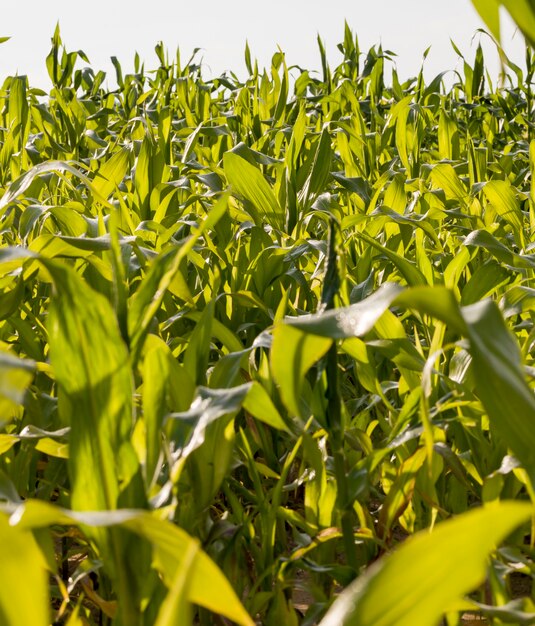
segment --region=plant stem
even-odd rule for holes
[[[344,442],[340,391],[339,384],[337,344],[333,343],[326,356],[327,400],[327,422],[334,462],[335,477],[337,482],[337,506],[340,513],[343,539],[347,562],[356,574],[357,568],[357,555],[354,537],[354,521],[355,517],[352,503],[350,498],[344,450]],[[334,297],[340,287],[337,265],[336,238],[336,222],[332,218],[329,230],[329,242],[327,255],[325,281],[322,296],[322,309],[328,309],[334,308]]]

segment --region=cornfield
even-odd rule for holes
[[[500,85],[491,85],[481,47],[446,86],[443,73],[427,84],[422,73],[410,80],[398,76],[390,53],[376,46],[365,53],[346,24],[338,67],[330,67],[320,38],[321,73],[288,66],[283,52],[274,53],[270,69],[261,70],[246,46],[247,80],[230,73],[205,81],[196,58],[171,57],[157,45],[158,68],[148,71],[137,57],[132,75],[114,58],[117,88],[109,90],[105,74],[91,69],[83,52],[66,51],[57,28],[46,63],[52,86],[48,94],[32,87],[25,76],[7,77],[0,89],[0,618],[4,626],[235,624],[350,626],[461,625],[471,616],[489,624],[534,624],[535,380],[535,143],[533,115],[535,53],[528,47],[524,71],[501,54],[508,71]]]

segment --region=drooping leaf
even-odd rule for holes
[[[307,315],[296,318],[286,318],[286,322],[293,327],[312,334],[334,339],[344,339],[363,335],[371,330],[378,319],[402,291],[401,287],[393,283],[387,283],[376,292],[364,300],[348,307],[328,310],[319,314]],[[287,354],[284,341],[286,337],[280,342],[281,352],[281,362]],[[289,375],[285,372],[284,376]]]
[[[252,626],[253,622],[243,607],[231,585],[221,571],[208,555],[198,546],[198,542],[184,531],[171,523],[160,519],[145,511],[123,509],[114,511],[86,512],[69,511],[43,501],[30,500],[18,507],[11,516],[10,524],[20,531],[41,528],[55,524],[64,525],[78,524],[88,527],[123,527],[148,540],[154,548],[154,565],[162,575],[167,586],[171,588],[183,564],[186,556],[194,552],[190,566],[190,577],[187,587],[188,600],[225,616],[243,626]]]

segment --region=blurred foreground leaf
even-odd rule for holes
[[[394,554],[384,557],[341,594],[321,622],[320,626],[413,626],[417,624],[424,626],[434,626],[457,599],[472,590],[484,580],[488,555],[511,532],[521,523],[528,520],[533,510],[529,504],[510,502],[502,502],[493,506],[466,513],[454,519],[442,523],[431,533],[423,531],[406,541]]]

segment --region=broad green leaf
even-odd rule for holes
[[[531,0],[500,0],[502,5],[507,9],[513,19],[520,28],[532,47],[535,46],[535,7]]]
[[[438,136],[439,154],[442,159],[454,159],[458,158],[459,150],[459,130],[453,118],[449,116],[447,112],[441,108],[440,112],[438,128]]]
[[[105,206],[111,207],[105,198],[99,194],[98,190],[94,188],[92,183],[86,175],[73,166],[73,162],[61,161],[46,161],[35,166],[31,169],[23,174],[11,184],[0,200],[0,216],[4,213],[10,203],[26,192],[35,179],[50,172],[68,172],[83,182],[86,187],[93,192],[95,199]]]
[[[377,530],[380,537],[387,537],[393,524],[405,509],[412,498],[412,493],[414,489],[417,474],[422,470],[422,466],[426,458],[427,452],[425,448],[419,448],[414,454],[404,461],[400,468],[397,476],[383,502],[379,516]]]
[[[104,163],[99,169],[93,181],[93,188],[97,191],[100,196],[107,199],[115,190],[123,180],[129,168],[130,151],[126,148],[124,148],[119,151],[114,153],[111,158]]]
[[[441,163],[434,166],[430,176],[433,183],[438,189],[443,189],[448,199],[455,199],[464,204],[468,194],[457,173],[451,164],[443,164]]]
[[[150,199],[150,194],[153,188],[161,182],[165,182],[164,175],[164,162],[161,154],[150,135],[147,133],[144,137],[136,163],[134,181],[137,209],[139,217],[144,220],[149,219]]]
[[[499,0],[471,0],[474,6],[496,40],[500,42],[500,29]]]
[[[362,336],[371,330],[377,321],[402,291],[402,287],[392,283],[387,283],[373,294],[364,300],[351,306],[337,309],[332,309],[319,314],[307,315],[296,318],[285,318],[286,323],[297,329],[320,336],[333,339],[344,339]],[[279,342],[281,367],[285,357],[288,363],[284,370],[292,368],[289,362],[290,351],[286,351],[284,342],[287,338],[284,334]],[[304,341],[300,335],[289,335],[293,340],[291,345],[297,345],[299,341]],[[276,335],[276,330],[274,340],[282,334]],[[315,362],[312,361],[307,369]]]
[[[284,213],[272,189],[260,171],[243,158],[231,152],[226,152],[223,159],[225,174],[234,191],[244,198],[250,203],[249,207],[252,212],[252,216],[256,224],[260,226],[265,222],[278,229],[283,228],[284,218]]]
[[[27,95],[27,76],[16,76],[11,79],[7,123],[13,139],[14,150],[18,152],[26,143],[29,130],[28,119],[28,115],[29,111]]]
[[[148,540],[153,546],[155,567],[162,574],[165,583],[170,589],[176,581],[177,572],[183,567],[185,555],[195,550],[194,562],[191,566],[191,575],[187,587],[189,601],[221,614],[243,626],[253,626],[253,622],[243,607],[231,585],[221,571],[208,555],[198,545],[198,541],[187,534],[184,530],[145,511],[126,509],[111,511],[78,512],[66,510],[44,501],[29,500],[17,508],[10,517],[10,524],[20,531],[41,528],[53,525],[82,525],[86,527],[108,527],[121,526]]]
[[[47,261],[46,266],[54,280],[56,294],[51,304],[48,322],[51,361],[59,389],[59,409],[62,422],[71,425],[69,470],[71,481],[71,500],[73,508],[80,510],[104,510],[117,508],[121,482],[127,486],[137,470],[134,452],[130,440],[133,425],[132,380],[128,351],[121,337],[113,310],[105,298],[93,291],[71,270]]]
[[[465,246],[469,247],[471,246],[483,248],[495,257],[499,261],[517,268],[535,268],[535,255],[531,254],[527,255],[520,255],[516,253],[486,230],[476,230],[465,237],[463,242]]]
[[[243,626],[253,626],[254,623],[243,607],[231,585],[221,571],[205,552],[199,549],[195,557],[191,576],[188,582],[189,600],[212,611],[223,615]],[[177,572],[181,569],[184,559],[192,543],[198,541],[188,536],[181,528],[158,519],[145,513],[128,521],[124,525],[131,530],[144,537],[150,541],[155,551],[154,558],[156,567],[162,574],[166,583],[170,588],[176,580]]]
[[[517,342],[506,327],[497,305],[489,299],[461,309],[467,327],[477,392],[496,431],[530,473],[532,482],[535,478],[535,431],[533,427],[535,420],[535,398],[532,390],[527,384],[522,370],[520,352]]]
[[[492,295],[504,284],[511,280],[511,271],[493,260],[479,266],[472,275],[470,279],[464,287],[462,293],[461,304],[466,305],[476,303],[484,298]]]
[[[23,624],[29,624],[37,626],[49,626],[50,620],[48,598],[46,563],[43,554],[31,532],[18,528],[10,526],[5,515],[0,512],[0,550],[2,554],[2,566],[0,570],[0,622],[6,626],[19,626]]]
[[[332,343],[331,339],[306,333],[293,326],[282,324],[273,329],[273,342],[271,350],[271,368],[273,376],[279,387],[282,398],[291,415],[305,419],[309,417],[307,408],[301,393],[303,379],[310,368],[321,358],[325,355]]]
[[[251,415],[270,426],[279,430],[283,430],[289,432],[288,428],[267,392],[259,382],[253,381],[250,386],[249,390],[243,402],[243,406]]]
[[[472,0],[472,3],[491,32],[498,42],[500,41],[500,17],[499,12],[500,6],[505,7],[513,19],[522,31],[529,43],[533,46],[535,45],[535,7],[531,0]]]
[[[168,593],[161,605],[158,614],[155,626],[173,626],[180,622],[189,623],[193,623],[193,617],[192,609],[189,597],[189,589],[194,571],[196,557],[198,557],[199,547],[196,543],[192,542],[184,556],[183,562],[176,572],[175,577],[171,585]]]
[[[151,485],[155,477],[155,473],[161,454],[161,431],[165,415],[167,411],[167,397],[170,373],[170,358],[173,358],[164,342],[155,337],[145,354],[142,367],[143,377],[143,420],[145,428],[145,465],[144,469],[147,484]]]
[[[450,328],[460,334],[466,333],[466,325],[459,311],[459,306],[452,290],[441,287],[415,287],[410,289],[406,289],[395,298],[394,304],[412,309],[426,315],[430,315],[448,324]]]
[[[512,226],[515,232],[520,236],[523,226],[523,219],[518,200],[510,183],[505,180],[493,180],[486,183],[483,188],[483,192],[488,201],[491,203],[497,213]]]
[[[409,225],[414,228],[421,228],[430,238],[434,242],[437,247],[441,246],[440,241],[432,225],[427,220],[425,215],[414,214],[409,217],[395,212],[387,206],[381,206],[373,211],[371,215],[374,216],[387,216],[396,223]],[[405,195],[402,196],[405,200]]]
[[[8,352],[0,351],[0,424],[12,416],[12,413],[15,408],[23,403],[26,391],[35,375],[35,363],[31,361],[21,359]]]
[[[95,239],[69,238],[66,239],[59,236],[45,234],[35,238],[30,244],[28,249],[45,257],[50,258],[54,258],[58,257],[62,258],[88,258],[92,256],[95,249],[102,249],[102,242],[99,237]]]
[[[69,449],[68,444],[56,441],[53,439],[46,437],[42,437],[36,444],[35,449],[51,457],[66,459],[70,458],[69,457]]]
[[[210,301],[204,309],[193,330],[189,338],[188,346],[185,352],[183,362],[186,370],[195,384],[201,385],[206,384],[206,375],[210,354],[210,349],[212,334],[212,322],[214,315],[214,301]]]
[[[214,318],[211,323],[212,329],[211,328],[212,337],[220,341],[229,351],[239,352],[243,347],[239,339],[230,329],[221,322]],[[192,311],[185,314],[184,317],[193,321],[197,324],[202,317],[202,312],[196,311]]]
[[[492,606],[476,602],[474,604],[474,608],[484,616],[490,618],[495,618],[503,623],[515,624],[517,626],[526,625],[526,626],[535,624],[535,607],[533,601],[529,598],[523,597],[512,600],[501,606]]]
[[[251,388],[251,383],[246,383],[240,386],[227,389],[212,389],[201,386],[197,388],[197,394],[188,411],[168,414],[168,418],[174,421],[175,442],[177,447],[180,451],[181,457],[186,458],[204,443],[206,430],[212,423],[223,416],[235,413],[240,410],[247,395]]]
[[[20,439],[15,435],[7,434],[0,433],[0,455],[3,454],[12,448]]]
[[[485,575],[488,556],[506,536],[522,523],[528,520],[533,508],[527,503],[502,502],[495,505],[471,511],[438,525],[433,532],[422,531],[402,544],[394,554],[385,556],[360,577],[340,595],[321,622],[319,626],[412,626],[416,624],[434,625],[439,623],[441,617],[454,602],[483,582]]]

